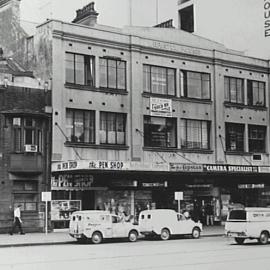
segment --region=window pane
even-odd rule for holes
[[[210,75],[208,74],[202,74],[202,98],[205,99],[210,99]]]
[[[175,70],[173,69],[169,69],[167,70],[168,74],[168,94],[171,95],[175,95]]]
[[[110,88],[117,88],[116,83],[116,61],[114,60],[108,60],[108,81],[109,79],[108,86]]]
[[[108,143],[111,144],[115,144],[116,142],[116,128],[115,121],[116,115],[111,113],[109,114],[107,114],[107,125],[108,131],[107,129],[108,133],[107,133],[108,135]]]
[[[103,112],[101,112],[100,115],[100,143],[104,143],[104,145],[107,141],[107,131],[106,133],[107,127],[107,114]]]
[[[229,78],[227,77],[225,77],[224,80],[225,97],[225,101],[230,101],[230,93],[229,82]]]
[[[125,62],[121,61],[117,61],[117,88],[120,89],[126,89],[126,66]]]
[[[22,150],[21,147],[22,143],[21,145],[21,129],[19,128],[15,128],[14,131],[14,151],[20,152]]]
[[[121,114],[117,114],[116,117],[116,132],[117,134],[116,133],[117,144],[125,144],[125,115]]]
[[[75,55],[75,83],[77,84],[84,85],[85,83],[85,78],[84,61],[84,56],[82,55]]]
[[[166,70],[165,68],[157,67],[151,67],[151,79],[152,89],[152,93],[165,94],[166,94]]]
[[[73,111],[71,110],[67,110],[66,113],[66,134],[68,138],[69,141],[74,141],[74,137],[72,136],[73,134],[73,127],[74,129],[73,122]]]
[[[146,146],[157,147],[176,147],[176,123],[175,119],[169,119],[157,117],[153,117],[147,118],[149,117],[145,116],[144,121],[144,145]]]
[[[32,129],[25,128],[25,134],[24,132],[25,138],[25,144],[35,144],[34,134],[34,130]]]
[[[100,65],[99,69],[100,73],[100,87],[108,87],[107,76],[107,61],[108,60],[100,58],[102,59],[98,60],[100,61]]]
[[[150,82],[151,78],[150,67],[151,66],[145,65],[143,67],[143,88],[144,92],[151,92],[151,80]]]
[[[65,61],[66,73],[66,82],[71,83],[75,83],[74,70],[74,54],[70,53],[66,53],[65,57],[66,57]]]
[[[249,152],[265,152],[265,143],[266,131],[266,127],[262,126],[254,126],[250,125],[249,128]]]
[[[74,127],[74,140],[77,142],[84,142],[84,119],[83,112],[81,111],[77,111],[75,112]]]
[[[85,79],[86,77],[85,84],[88,85],[93,86],[94,84],[94,58],[89,56],[86,56],[84,57],[85,61]]]
[[[244,125],[240,124],[238,124],[226,123],[226,149],[229,151],[244,151]]]
[[[85,126],[84,130],[85,130],[84,142],[89,143],[95,143],[95,116],[94,112],[85,112]]]

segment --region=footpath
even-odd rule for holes
[[[60,230],[62,231],[57,231],[46,233],[48,234],[42,233],[26,233],[25,235],[15,234],[11,235],[7,234],[0,234],[0,248],[9,247],[31,246],[40,245],[59,245],[73,243],[77,241],[74,238],[70,237],[67,230]],[[220,236],[224,236],[224,226],[204,226],[202,234],[201,233],[202,237]]]

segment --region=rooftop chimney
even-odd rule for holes
[[[89,26],[95,26],[93,25],[97,24],[97,17],[99,14],[95,11],[94,4],[96,3],[92,2],[90,3],[82,8],[83,9],[79,9],[75,12],[77,13],[76,18],[71,22],[74,23],[81,24]]]

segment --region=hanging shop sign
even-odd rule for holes
[[[203,171],[208,172],[220,172],[237,173],[253,173],[258,172],[258,166],[253,166],[229,165],[216,165],[204,164],[203,167]]]
[[[51,189],[54,190],[93,190],[92,186],[94,181],[94,179],[92,175],[81,175],[77,174],[75,175],[67,174],[63,174],[65,175],[53,176],[51,179]]]
[[[109,185],[113,186],[114,187],[137,187],[138,183],[138,181],[134,180],[135,181],[129,180],[121,180],[123,181],[119,180],[120,181],[116,180],[112,180],[112,181]]]
[[[270,173],[270,166],[259,166],[258,169],[259,173]]]
[[[252,184],[248,183],[250,184],[238,184],[238,189],[262,189],[266,186],[262,183],[260,184]]]
[[[202,172],[203,170],[203,165],[201,164],[188,164],[174,163],[170,163],[170,171],[175,171],[192,172]]]
[[[141,183],[142,187],[150,188],[154,188],[157,187],[155,188],[164,187],[168,187],[168,182],[166,181],[162,182],[143,182]]]
[[[150,115],[153,116],[170,117],[172,117],[172,100],[170,99],[152,98],[151,96],[150,101]]]

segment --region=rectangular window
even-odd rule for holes
[[[38,203],[38,195],[37,193],[38,189],[38,185],[37,181],[26,181],[21,180],[17,181],[14,181],[13,185],[14,199],[14,204],[15,206],[19,204],[23,205],[22,206],[22,211],[37,211],[38,209],[37,205]]]
[[[26,117],[18,118],[17,117],[12,119],[13,127],[13,148],[15,152],[20,152],[24,151],[25,144],[26,145],[36,145],[37,149],[38,153],[43,151],[43,139],[42,122],[41,120],[29,117]]]
[[[261,126],[249,125],[248,127],[248,131],[249,139],[248,137],[249,143],[249,152],[253,152],[263,153],[265,152],[266,144],[266,128],[265,126]]]
[[[226,129],[226,150],[229,151],[243,152],[244,150],[244,135],[245,125],[243,124],[230,123],[226,123],[225,125]]]
[[[65,58],[66,66],[66,82],[69,83],[75,84],[82,85],[94,86],[94,58],[93,56],[78,54],[70,53],[66,53],[66,60]]]
[[[100,144],[108,144],[125,145],[126,143],[126,114],[109,112],[100,112]]]
[[[210,85],[210,74],[206,73],[194,72],[190,71],[180,70],[180,79],[181,97],[193,98],[198,99],[210,100],[211,96]]]
[[[176,148],[177,146],[177,142],[176,137],[177,139],[176,124],[176,119],[174,118],[168,118],[156,117],[144,116],[144,146],[149,147],[157,147],[172,148]]]
[[[181,141],[181,148],[188,149],[210,149],[210,122],[208,121],[194,120],[185,119],[181,119],[183,124],[181,128],[182,132]]]
[[[248,80],[247,81],[247,93],[248,105],[253,106],[265,106],[265,83],[263,82]]]
[[[243,104],[244,104],[244,80],[239,78],[228,77],[224,77],[224,81],[225,97],[225,101],[232,103]]]
[[[122,90],[126,90],[126,62],[121,60],[105,58],[100,58],[99,60],[100,80],[100,87],[102,88],[106,88]]]
[[[69,142],[82,143],[89,143],[94,144],[95,142],[95,112],[93,111],[80,110],[72,109],[67,109],[66,114],[66,131],[67,137]]]
[[[147,65],[143,65],[143,86],[144,92],[155,93],[153,94],[170,95],[175,96],[176,92],[176,90],[175,69],[163,67],[153,66]]]

